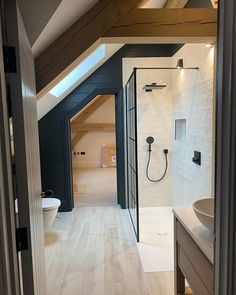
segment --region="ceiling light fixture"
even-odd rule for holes
[[[208,43],[204,45],[206,46],[204,47],[210,48],[214,47],[214,44],[212,43]]]
[[[178,59],[176,67],[177,69],[181,69],[185,66],[184,65],[183,59]]]

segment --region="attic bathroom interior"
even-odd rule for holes
[[[234,160],[236,103],[234,94],[236,59],[232,53],[235,47],[235,4],[233,0],[80,0],[31,1],[27,0],[1,0],[1,32],[0,63],[1,71],[0,122],[0,251],[4,259],[0,259],[0,294],[78,295],[209,295],[236,294],[233,278],[236,272],[234,263],[236,238],[234,234],[236,205],[235,198],[235,164]]]
[[[119,46],[107,61],[89,77],[69,91],[65,91],[66,97],[39,121],[42,167],[46,167],[44,161],[53,161],[49,154],[44,152],[42,146],[51,142],[49,124],[59,125],[68,120],[68,133],[60,134],[61,130],[51,128],[52,134],[57,133],[57,159],[63,159],[61,152],[65,143],[62,139],[68,137],[70,149],[65,156],[71,164],[60,171],[63,162],[58,162],[58,179],[55,179],[56,195],[60,196],[61,206],[53,224],[45,234],[46,251],[47,285],[50,294],[60,294],[60,290],[75,290],[88,284],[90,285],[89,294],[96,294],[96,278],[101,270],[111,280],[107,259],[117,263],[118,270],[130,274],[135,270],[134,277],[135,285],[127,287],[126,294],[144,294],[148,289],[153,295],[158,288],[169,295],[174,294],[174,277],[179,269],[175,269],[176,254],[175,245],[178,234],[175,227],[188,228],[187,238],[196,241],[203,236],[200,254],[204,256],[209,265],[211,278],[213,271],[213,230],[201,218],[202,208],[209,211],[202,217],[211,215],[214,197],[215,103],[214,93],[215,57],[213,44],[197,43],[199,44],[163,45],[131,45]],[[109,168],[102,168],[101,147],[105,139],[104,135],[93,129],[91,136],[77,144],[74,150],[88,150],[87,160],[82,159],[84,155],[73,156],[73,140],[76,135],[71,134],[80,122],[81,128],[95,122],[96,117],[100,118],[99,124],[109,124],[113,131],[111,143],[117,145],[117,167]],[[60,191],[64,184],[58,181],[65,168],[67,173],[77,165],[79,174],[72,175],[74,194],[72,201]],[[85,178],[90,180],[85,185],[79,181],[80,173],[84,169],[83,165],[94,166],[86,162],[98,143],[96,158],[101,175],[94,172]],[[184,282],[180,282],[180,292],[184,288],[196,290],[195,281],[188,277],[188,268],[181,277]],[[103,105],[103,100],[113,104],[113,115],[105,105],[94,112],[94,104]],[[103,278],[100,294],[104,294],[105,287],[112,292],[112,287]],[[110,87],[113,76],[116,83],[122,86],[122,93]],[[115,276],[121,286],[125,286],[128,282],[128,276],[122,278]],[[59,262],[63,267],[58,271],[58,281],[53,274]],[[84,276],[84,285],[73,275],[79,273]],[[212,282],[206,281],[201,288],[211,289]],[[89,93],[94,86],[99,85],[102,90]],[[80,99],[85,96],[87,90],[89,100],[84,102]],[[67,209],[69,202],[73,202],[72,211]],[[64,258],[55,264],[59,253]],[[94,284],[89,283],[90,275],[94,276]],[[81,114],[87,118],[81,126]],[[43,113],[44,109],[42,100],[39,109]],[[115,253],[107,251],[107,247],[112,247]],[[96,144],[96,135],[102,139]],[[91,261],[91,252],[97,258]],[[104,78],[103,86],[98,83]],[[114,132],[114,122],[116,126],[116,136]],[[42,177],[47,172],[42,169]],[[48,178],[42,181],[47,185]],[[135,281],[140,275],[142,280]],[[121,173],[124,166],[125,173]],[[97,243],[100,249],[98,254]]]

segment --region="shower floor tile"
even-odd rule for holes
[[[147,272],[174,271],[174,243],[173,222],[173,218],[172,207],[149,207],[145,208],[139,208],[140,218],[140,242],[138,246],[139,253],[143,267],[144,271]]]

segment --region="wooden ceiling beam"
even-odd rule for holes
[[[115,130],[115,124],[113,123],[83,123],[79,125],[74,124],[73,126],[71,123],[71,131],[74,132],[89,132],[93,131],[100,132],[114,132]]]
[[[89,117],[101,106],[110,98],[110,95],[102,95],[104,96],[99,96],[95,101],[86,108],[79,113],[79,115],[73,120],[71,120],[71,131],[76,130],[77,133],[79,128],[80,129],[79,133],[76,134],[73,138],[71,142],[71,144],[72,150],[77,144],[88,132],[87,130],[85,131],[81,131],[81,128],[77,127],[79,126]]]
[[[141,8],[142,8],[150,1],[148,0],[141,0],[139,3],[138,7]]]
[[[103,95],[98,98],[91,104],[86,108],[80,112],[78,116],[73,120],[71,122],[72,125],[78,125],[82,123],[91,115],[101,106],[111,97],[108,95]]]
[[[82,132],[77,133],[72,139],[71,142],[71,148],[74,149],[78,142],[89,132],[86,131],[84,131]]]
[[[217,11],[214,9],[141,9],[137,8],[132,11],[106,33],[104,37],[108,38],[137,37],[162,37],[177,38],[175,37],[183,38],[190,37],[194,38],[199,37],[217,37]]]
[[[57,39],[35,59],[36,80],[37,92],[42,91],[48,84],[52,84],[54,79],[56,79],[58,75],[62,75],[63,72],[76,61],[76,59],[92,46],[96,42],[113,26],[123,17],[133,9],[137,7],[140,1],[141,0],[100,0],[83,16]]]

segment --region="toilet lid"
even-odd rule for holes
[[[61,201],[59,199],[53,198],[43,198],[42,201],[42,206],[44,210],[51,210],[57,208],[61,205]]]

